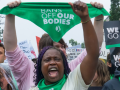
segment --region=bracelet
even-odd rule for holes
[[[100,21],[104,19],[98,19],[100,20],[96,20],[96,21]]]
[[[82,24],[84,24],[90,21],[90,19],[84,22],[81,21]]]

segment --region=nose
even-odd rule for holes
[[[51,65],[56,64],[55,60],[52,59],[49,63],[49,64],[53,64]]]

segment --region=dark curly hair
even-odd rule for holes
[[[44,47],[40,53],[38,57],[38,59],[36,63],[34,73],[35,73],[34,78],[35,85],[38,85],[39,81],[44,78],[44,77],[41,70],[41,63],[43,56],[48,49],[54,49],[60,52],[61,55],[63,59],[64,70],[64,74],[67,76],[70,72],[70,69],[68,65],[66,57],[63,52],[59,49],[55,47],[51,46],[46,46],[48,47]]]

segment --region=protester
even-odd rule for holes
[[[110,80],[109,72],[107,67],[105,63],[101,60],[98,60],[97,71],[96,69],[95,77],[94,75],[93,81],[91,85],[91,88],[90,86],[88,90],[94,90],[92,89],[97,90],[101,90],[103,85],[105,84],[103,83],[105,83],[109,80]]]
[[[111,64],[110,52],[107,56],[107,64],[110,76],[110,79],[113,79],[115,70],[116,68],[114,64],[112,62]]]
[[[6,19],[4,32],[3,39],[4,37],[4,42],[6,49],[6,55],[11,68],[12,68],[12,70],[16,80],[17,80],[18,86],[20,90],[27,90],[32,86],[34,86],[33,79],[34,72],[33,74],[34,67],[34,63],[30,60],[28,60],[28,59],[24,54],[19,48],[17,45],[17,41],[15,29],[15,16],[13,15],[6,15]],[[17,2],[13,2],[8,5],[12,7],[19,5],[21,3],[19,2],[15,1]],[[99,18],[101,19],[94,20],[97,22],[102,25],[103,25],[103,19]],[[75,64],[73,65],[71,63],[71,67],[73,66],[74,70],[79,63],[77,61],[75,66]],[[25,87],[24,85],[27,83],[27,84]],[[103,18],[102,14],[101,17]],[[102,28],[104,27],[99,27]]]
[[[1,63],[0,66],[0,86],[2,90],[18,90],[17,83],[15,80],[13,75],[8,65],[3,63]]]
[[[112,79],[105,83],[102,89],[103,90],[120,90],[120,65],[115,71],[113,79]]]
[[[89,20],[88,9],[86,4],[80,1],[78,1],[74,3],[75,4],[69,3],[71,6],[74,12],[80,17],[82,21],[88,21],[84,23],[82,23],[83,27],[85,42],[87,53],[87,54],[81,64],[79,64],[74,71],[70,73],[70,69],[69,69],[67,61],[65,55],[61,52],[60,54],[60,50],[56,48],[56,49],[53,47],[46,47],[43,49],[42,50],[39,55],[36,68],[36,83],[37,87],[29,89],[32,90],[39,90],[37,89],[46,90],[81,90],[79,89],[87,90],[92,80],[95,73],[97,67],[97,63],[99,54],[99,49],[97,44],[97,38],[94,29],[91,22],[86,20]],[[87,30],[89,29],[90,31]],[[81,7],[81,11],[80,9]],[[86,18],[88,19],[85,19]]]
[[[1,42],[0,45],[0,63],[4,63],[5,58],[6,60],[5,52],[5,48],[3,44]]]

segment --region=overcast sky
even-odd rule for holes
[[[28,41],[30,40],[35,50],[35,51],[37,55],[37,47],[36,40],[35,36],[37,36],[41,37],[43,33],[44,34],[45,32],[43,30],[31,22],[27,20],[22,19],[18,17],[16,17],[16,29],[18,42],[25,40],[29,40]],[[83,31],[80,23],[79,25],[77,25],[67,32],[63,37],[65,41],[68,45],[69,46],[70,46],[69,41],[71,39],[73,39],[79,43],[82,43],[84,41],[83,36]],[[38,2],[38,1],[42,2],[40,1],[45,2],[51,2],[49,1],[54,2],[73,2],[77,0],[42,0],[44,1],[40,0],[22,0],[22,2]],[[111,4],[110,0],[92,0],[92,3],[93,2],[98,1],[98,2],[103,4],[105,9],[109,12],[110,10],[110,2]],[[8,2],[13,1],[15,0],[0,0],[0,8],[4,7]],[[84,0],[85,3],[90,3],[91,1],[91,0]],[[92,20],[93,22],[93,19]]]

